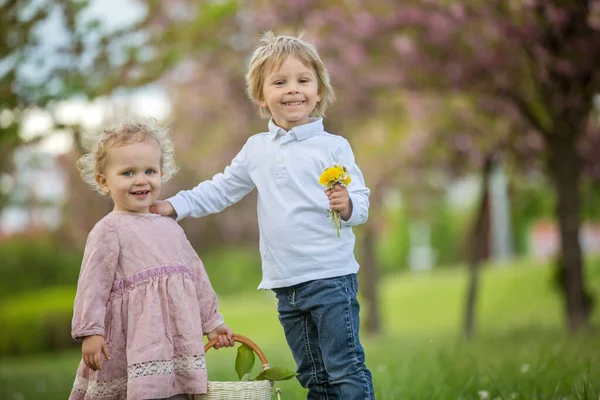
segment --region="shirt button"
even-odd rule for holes
[[[280,147],[281,149],[285,149],[286,145],[285,147],[285,144],[281,144]]]
[[[280,157],[279,160],[279,162],[280,164],[284,162],[284,157]]]

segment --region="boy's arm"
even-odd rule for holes
[[[216,175],[210,180],[202,182],[196,187],[190,190],[184,190],[167,200],[173,206],[178,221],[185,217],[189,216],[198,217],[219,212],[225,208],[235,203],[241,199],[255,187],[249,175],[248,156],[248,152],[249,142],[247,142],[228,167],[225,168],[224,172]]]
[[[348,226],[354,226],[364,223],[368,219],[369,207],[370,205],[369,200],[370,190],[366,187],[362,173],[356,163],[353,152],[348,141],[345,139],[343,144],[336,153],[336,160],[339,164],[347,167],[352,182],[347,186],[352,208],[352,212],[350,217],[347,221],[342,220],[342,224]]]

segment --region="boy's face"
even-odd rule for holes
[[[307,66],[294,56],[289,56],[278,69],[273,68],[266,73],[263,89],[263,95],[264,99],[261,103],[261,107],[267,107],[271,113],[274,121],[277,125],[286,130],[307,123],[310,114],[321,99],[318,93],[318,83],[316,74],[313,68]]]
[[[159,144],[154,139],[146,138],[142,141],[135,142],[115,147],[110,150],[108,161],[102,174],[97,175],[97,181],[106,193],[110,194],[115,205],[114,210],[119,211],[126,211],[138,213],[149,213],[149,208],[158,198],[161,188],[161,152]]]

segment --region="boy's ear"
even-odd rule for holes
[[[106,194],[108,194],[110,192],[109,188],[107,184],[106,178],[101,174],[97,174],[96,179],[97,182],[100,186],[104,192]]]

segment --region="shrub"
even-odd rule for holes
[[[0,264],[0,272],[3,278],[0,282],[0,301],[6,297],[18,293],[27,292],[52,286],[69,285],[75,285],[77,281],[82,257],[82,251],[76,251],[64,246],[53,236],[48,234],[33,237],[24,235],[10,237],[0,242],[0,252],[2,256]]]
[[[58,287],[42,291],[32,292],[5,298],[0,305],[0,355],[18,355],[69,348],[77,345],[70,335],[75,288],[70,287]]]

